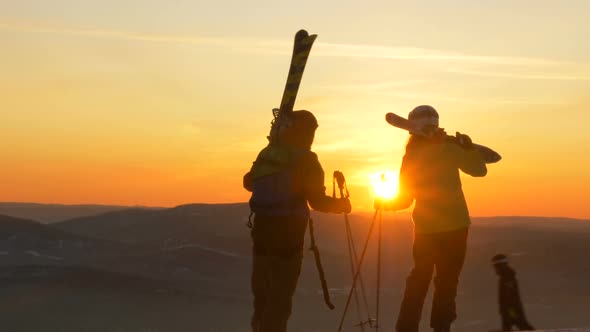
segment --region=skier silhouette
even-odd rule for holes
[[[277,140],[274,140],[260,152],[250,171],[244,177],[244,187],[251,192],[250,207],[255,214],[252,227],[253,251],[253,266],[251,284],[254,297],[254,311],[251,322],[252,332],[286,332],[288,319],[291,313],[292,299],[301,269],[304,238],[310,215],[308,204],[315,210],[334,213],[348,213],[352,210],[348,198],[338,199],[325,195],[324,173],[316,155],[311,150],[318,121],[310,111],[294,111],[290,116],[289,124],[279,131]]]
[[[487,169],[481,154],[475,149],[469,137],[459,133],[452,139],[438,126],[439,120],[438,112],[431,106],[424,105],[414,108],[409,114],[408,119],[420,124],[422,128],[421,135],[411,134],[407,145],[400,172],[400,186],[398,196],[394,199],[386,201],[375,199],[375,207],[387,210],[399,210],[407,208],[415,201],[412,217],[414,224],[414,235],[413,252],[414,266],[407,278],[405,291],[396,325],[396,332],[417,332],[427,292],[435,270],[434,284],[435,288],[430,323],[435,332],[448,332],[452,323],[456,318],[456,307],[455,300],[460,273],[464,262],[470,219],[461,184],[459,170],[472,176],[481,177],[486,175]]]
[[[502,254],[497,254],[492,259],[492,263],[496,272],[499,277],[498,290],[499,309],[502,322],[502,331],[512,331],[513,326],[521,331],[534,330],[534,327],[530,324],[526,318],[522,304],[517,280],[515,276],[515,272],[508,264],[508,260],[506,256]]]

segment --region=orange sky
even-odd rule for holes
[[[232,0],[206,4],[180,1],[171,6],[168,2],[104,1],[95,4],[57,0],[53,2],[23,1],[0,5],[0,36],[3,46],[0,56],[0,184],[0,201],[116,204],[170,206],[186,203],[247,201],[248,195],[241,187],[241,177],[266,142],[272,108],[278,106],[284,85],[295,31],[302,26],[319,35],[310,57],[295,107],[313,110],[320,123],[314,147],[326,172],[326,186],[331,187],[331,173],[339,169],[348,177],[354,208],[363,210],[371,206],[369,185],[371,173],[398,170],[407,134],[384,123],[385,112],[404,114],[418,104],[431,104],[439,110],[442,126],[452,133],[458,130],[502,153],[504,160],[489,167],[488,177],[475,179],[464,176],[464,188],[472,215],[534,215],[590,218],[589,190],[590,176],[590,133],[587,129],[590,82],[590,26],[586,21],[590,2],[531,1],[484,3],[460,0],[444,5],[434,1],[421,4],[379,0],[370,6],[327,1],[321,7],[311,1],[298,2],[298,6],[261,1],[256,8]]]

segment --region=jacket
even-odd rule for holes
[[[415,201],[412,217],[416,233],[432,233],[452,231],[468,227],[470,223],[469,211],[465,199],[460,178],[460,171],[475,177],[486,176],[487,170],[484,160],[479,152],[474,148],[464,148],[446,137],[427,141],[410,142],[407,147],[400,170],[400,183],[399,194],[392,204],[392,209],[397,210],[409,207]]]
[[[309,217],[309,205],[313,209],[321,212],[340,213],[344,212],[344,207],[341,200],[325,195],[324,172],[316,154],[309,150],[303,150],[275,143],[264,148],[259,154],[251,169],[244,177],[244,188],[253,193],[250,203],[252,209],[255,214],[252,232],[255,253],[264,254],[270,254],[282,256],[289,256],[301,250]],[[279,188],[271,189],[273,196],[282,196],[272,204],[264,204],[273,201],[264,193],[256,193],[257,181],[264,181],[265,177],[271,177],[287,170],[292,176],[280,177],[278,181],[283,184]],[[283,183],[290,178],[288,185]],[[258,196],[262,198],[257,202]]]

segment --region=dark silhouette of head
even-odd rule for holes
[[[439,128],[439,116],[437,111],[432,106],[428,105],[421,105],[416,107],[409,113],[408,118],[410,121],[420,124],[422,128],[422,132],[428,136],[434,134]]]
[[[310,112],[306,110],[298,110],[292,112],[289,117],[289,124],[281,132],[279,136],[279,141],[285,144],[304,149],[311,149],[315,135],[315,132],[318,127],[318,123],[314,115]]]
[[[503,254],[498,254],[494,256],[493,256],[491,261],[492,261],[493,266],[497,274],[500,275],[504,273],[509,269],[507,256]]]
[[[442,142],[446,137],[445,130],[439,127],[439,116],[437,111],[431,105],[421,105],[416,107],[409,113],[407,118],[413,122],[418,123],[421,128],[419,132],[413,132],[409,137],[406,147],[406,153],[416,149],[418,150],[423,146],[435,142]]]

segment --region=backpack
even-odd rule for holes
[[[296,217],[309,218],[309,210],[305,195],[300,185],[298,186],[296,175],[296,166],[305,152],[288,149],[281,147],[269,146],[261,151],[253,166],[251,171],[252,177],[252,194],[249,203],[252,212],[257,214],[266,216],[289,217]]]

